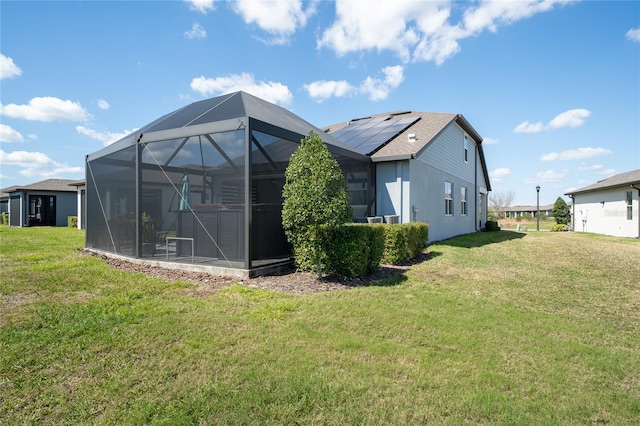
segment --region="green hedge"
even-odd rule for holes
[[[77,228],[78,224],[78,217],[76,216],[69,216],[67,217],[68,227],[73,228]]]
[[[485,225],[485,231],[487,232],[500,231],[500,226],[499,226],[497,221],[487,221]]]
[[[0,215],[0,224],[7,225],[9,224],[9,214],[7,213]]]
[[[338,227],[321,227],[319,233],[323,271],[327,273],[335,273],[349,278],[366,276],[378,270],[381,263],[394,264],[400,264],[418,256],[424,250],[428,236],[428,224],[415,222],[404,224],[349,224]],[[312,254],[314,249],[313,232],[299,235],[299,244],[293,245],[297,268],[307,271],[315,271],[317,266],[313,260]]]
[[[353,224],[335,228],[324,227],[321,231],[321,235],[325,260],[325,266],[326,270],[349,278],[366,276],[378,270],[384,249],[384,236],[383,229],[379,227]]]
[[[382,227],[384,231],[384,250],[382,258],[382,263],[395,264],[400,264],[418,256],[424,250],[428,236],[428,224],[417,222],[393,225],[377,225]]]
[[[568,225],[564,224],[559,224],[557,223],[553,225],[551,229],[552,232],[563,232],[568,231]]]

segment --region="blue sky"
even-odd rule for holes
[[[535,204],[535,185],[541,185],[540,204],[551,204],[566,191],[591,184],[614,174],[640,168],[640,1],[396,1],[241,1],[43,1],[0,1],[0,188],[52,178],[84,179],[84,157],[165,114],[194,101],[241,89],[287,108],[318,127],[376,113],[401,110],[462,113],[482,137],[494,193],[515,193],[513,204]]]

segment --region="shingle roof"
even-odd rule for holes
[[[70,186],[74,183],[78,182],[77,180],[61,179],[49,179],[27,185],[21,186],[15,186],[3,189],[3,192],[9,193],[13,192],[22,191],[44,191],[67,192],[77,192],[77,188]]]
[[[594,184],[565,193],[567,195],[595,191],[602,189],[635,184],[640,184],[640,169],[622,173],[621,173],[600,181]]]
[[[490,183],[482,146],[482,138],[461,114],[407,111],[399,112],[383,113],[372,115],[368,118],[389,116],[400,117],[417,117],[421,118],[390,140],[371,155],[372,161],[377,162],[414,158],[421,153],[423,149],[449,126],[456,122],[469,136],[475,140],[477,144],[485,178],[489,190],[491,190]],[[358,118],[350,121],[323,127],[324,132],[331,134],[347,126]],[[408,142],[408,134],[416,134],[415,142]]]

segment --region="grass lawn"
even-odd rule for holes
[[[192,283],[167,281],[112,269],[97,257],[88,257],[75,250],[83,245],[83,232],[67,228],[0,228],[0,424],[98,423],[103,424],[421,424],[428,423],[587,424],[592,423],[637,424],[640,412],[640,241],[577,233],[478,233],[429,246],[430,259],[377,286],[305,295],[280,294],[233,285],[203,297]]]

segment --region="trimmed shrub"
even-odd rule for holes
[[[569,225],[556,223],[556,224],[553,225],[551,229],[552,232],[563,232],[568,231],[568,226]]]
[[[500,231],[501,228],[500,227],[497,221],[487,221],[485,225],[485,231],[488,232]]]
[[[325,262],[325,270],[350,278],[365,276],[378,270],[382,256],[384,243],[383,228],[378,226],[371,226],[359,224],[352,224],[339,227],[323,226],[320,231]]]
[[[419,255],[424,250],[428,236],[428,224],[416,222],[411,223],[391,225],[377,225],[383,227],[384,233],[384,252],[382,256],[382,262],[390,264],[399,264],[407,261]]]
[[[7,225],[9,224],[9,214],[7,213],[0,215],[0,224]]]
[[[73,228],[77,228],[78,224],[78,217],[76,216],[68,216],[67,220],[68,224],[68,227]]]

